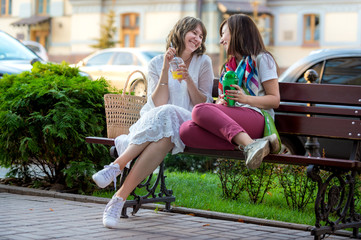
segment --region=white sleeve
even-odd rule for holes
[[[199,72],[198,87],[199,91],[204,94],[207,98],[207,102],[213,102],[212,93],[213,84],[214,76],[212,65],[212,63],[210,57],[206,55],[204,55],[204,60],[201,65],[200,74]]]
[[[145,112],[146,112],[155,107],[154,102],[153,104],[152,94],[156,87],[159,80],[160,76],[158,69],[159,61],[163,61],[163,55],[160,57],[155,57],[150,61],[148,65],[147,84],[147,102],[142,108],[140,112],[141,117]]]
[[[272,56],[268,54],[261,54],[260,56],[258,68],[259,72],[258,75],[261,82],[265,82],[265,81],[273,79],[278,79],[277,68],[276,64]]]
[[[163,55],[161,55],[153,58],[148,65],[148,70],[147,89],[147,96],[151,96],[156,87],[160,77],[160,73],[158,69],[159,68],[159,62],[163,60]],[[161,64],[160,66],[162,66],[162,63],[160,63]]]

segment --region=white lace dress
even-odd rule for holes
[[[140,115],[140,119],[130,127],[128,135],[120,135],[115,140],[115,144],[118,154],[121,155],[129,144],[141,144],[147,142],[155,142],[165,137],[170,137],[175,146],[172,150],[172,155],[183,151],[185,146],[181,140],[179,134],[180,125],[184,122],[191,119],[191,112],[193,107],[187,88],[187,83],[183,80],[180,84],[179,81],[173,79],[170,71],[168,74],[169,78],[168,82],[169,94],[169,99],[168,104],[155,107],[151,96],[157,85],[162,69],[164,55],[160,55],[152,59],[149,65],[148,82],[147,102],[142,109]],[[201,92],[207,96],[207,102],[212,102],[212,86],[214,77],[211,60],[206,54],[199,56],[193,56],[188,71],[195,84]]]

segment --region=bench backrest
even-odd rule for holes
[[[281,99],[281,103],[278,109],[275,109],[276,115],[276,125],[279,133],[319,137],[337,138],[346,139],[361,140],[361,86],[333,85],[321,84],[287,83],[279,83]],[[214,79],[213,96],[217,98],[218,79]]]

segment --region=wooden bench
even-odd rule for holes
[[[269,154],[263,162],[307,166],[307,175],[318,184],[318,190],[315,205],[316,224],[311,233],[315,239],[319,239],[326,234],[330,234],[339,229],[353,228],[353,237],[360,237],[358,231],[361,226],[361,215],[355,212],[355,200],[354,193],[356,177],[361,170],[361,164],[360,160],[361,150],[361,86],[329,85],[290,83],[280,83],[281,104],[276,111],[276,125],[280,134],[303,136],[314,138],[322,137],[340,139],[348,139],[353,141],[353,147],[348,159],[321,158],[316,148],[308,152],[307,156],[283,154]],[[167,211],[171,209],[170,203],[175,201],[172,191],[167,189],[165,184],[164,167],[162,163],[155,183],[150,187],[150,178],[137,187],[149,189],[147,195],[139,196],[133,192],[134,200],[128,201],[124,207],[122,215],[126,217],[126,208],[132,206],[135,213],[143,203],[156,202],[165,202]],[[198,149],[186,147],[184,154],[209,156],[217,158],[236,159],[243,160],[244,158],[240,151],[225,151]],[[118,157],[114,146],[114,139],[95,137],[87,137],[86,142],[91,143],[111,145],[111,156]],[[326,181],[319,173],[321,169],[327,171],[330,175]],[[214,81],[213,95],[217,96],[218,79]],[[160,192],[155,194],[155,189],[160,183]],[[121,185],[126,177],[126,172],[121,180]],[[334,183],[336,178],[341,184]],[[336,214],[336,221],[335,216],[331,214]]]

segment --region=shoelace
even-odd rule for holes
[[[118,172],[122,173],[122,171],[118,169],[120,168],[115,165],[106,165],[105,164],[104,169],[108,169],[108,171],[105,171],[102,173],[105,179],[107,180],[112,177],[113,177],[114,187],[115,191],[116,190],[116,186],[117,178],[116,180],[117,174]]]
[[[120,211],[122,210],[123,206],[123,204],[118,203],[123,201],[123,199],[121,198],[112,198],[111,200],[106,207],[105,211],[108,217],[109,216],[113,218],[116,218],[120,217]]]
[[[248,152],[250,149],[254,148],[254,143],[257,142],[258,139],[255,139],[257,140],[253,140],[255,141],[251,143],[245,146],[244,146],[243,150],[244,152]]]

